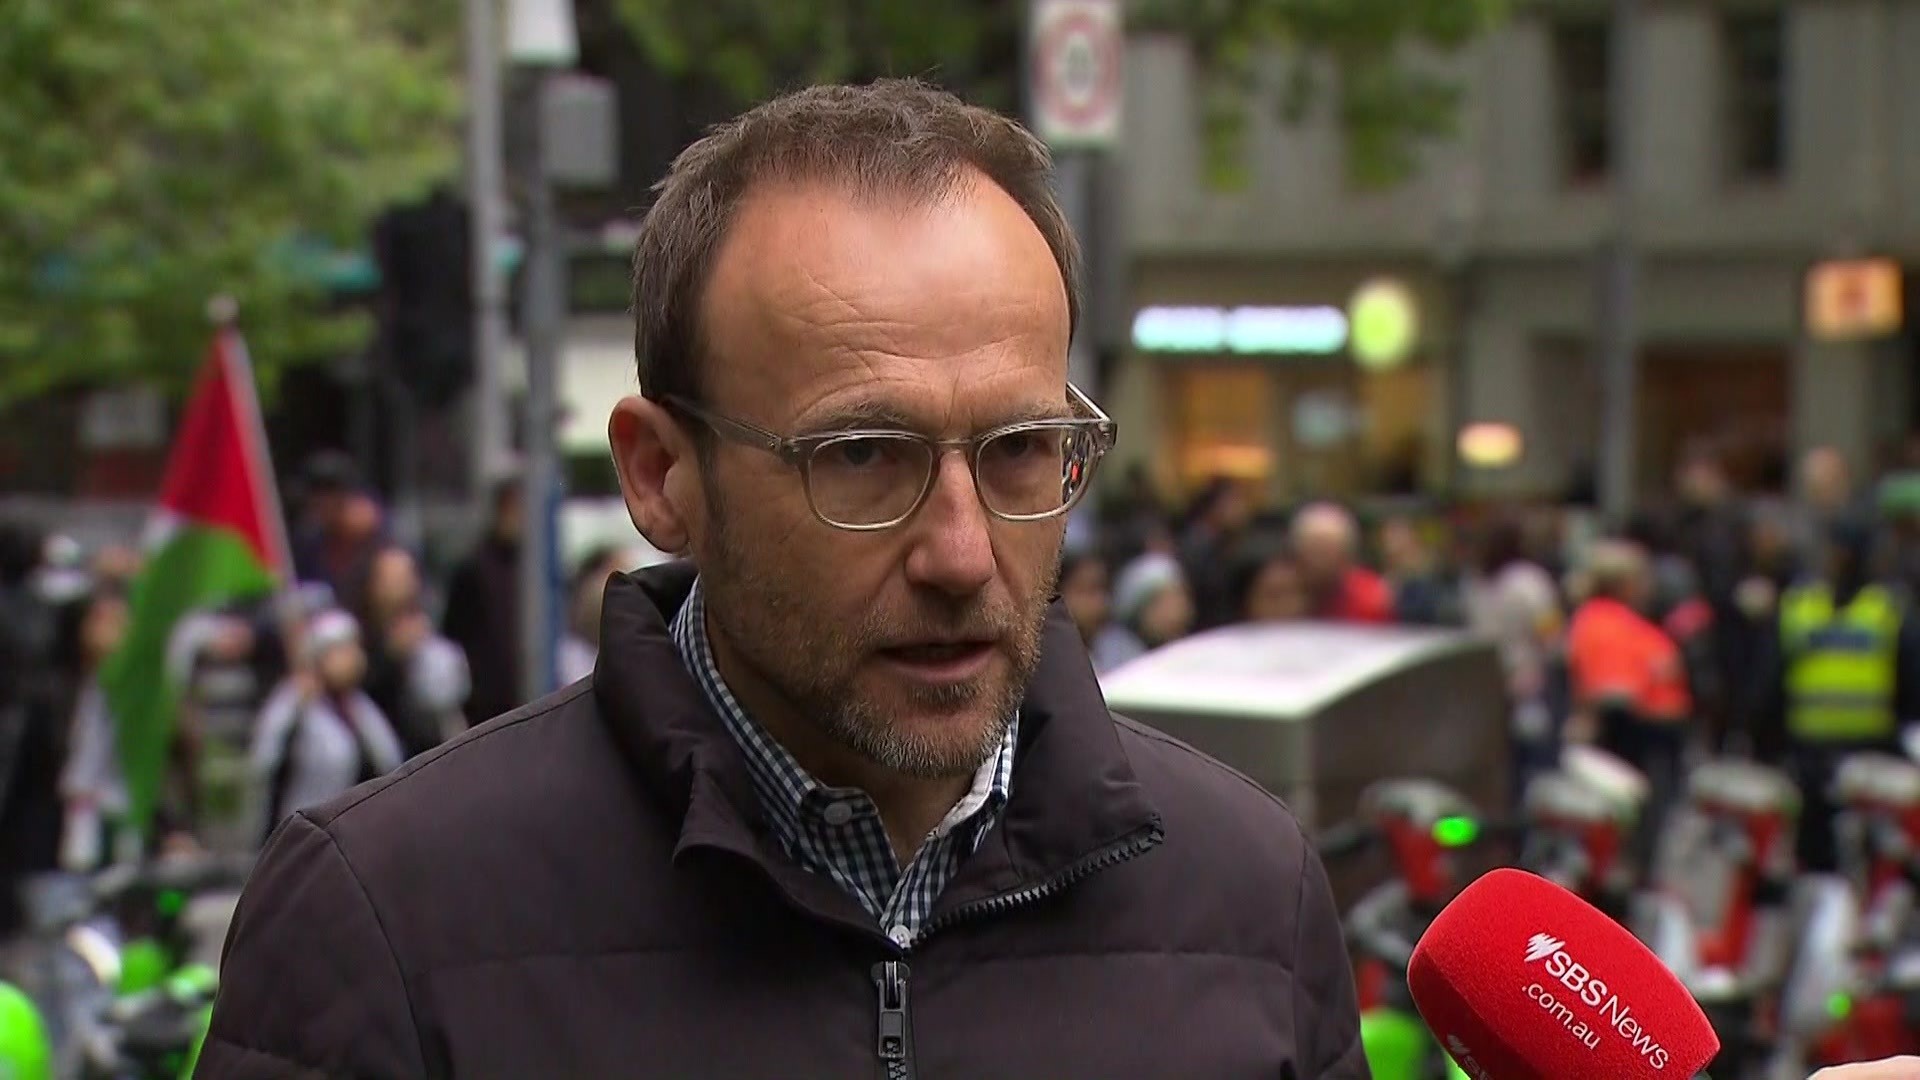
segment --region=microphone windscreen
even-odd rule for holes
[[[1719,1052],[1719,1040],[1693,997],[1657,957],[1620,925],[1567,890],[1525,871],[1499,868],[1477,879],[1437,916],[1417,944],[1407,971],[1411,997],[1428,1027],[1468,1075],[1483,1080],[1645,1080],[1692,1077]]]

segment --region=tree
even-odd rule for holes
[[[368,321],[362,313],[331,310],[312,264],[312,252],[364,246],[367,226],[382,207],[452,175],[459,157],[459,9],[450,0],[164,0],[8,0],[0,5],[0,226],[0,405],[64,383],[149,378],[178,389],[199,364],[209,335],[206,301],[221,292],[234,295],[264,386],[289,362],[336,355],[366,339]]]
[[[1209,176],[1219,187],[1238,187],[1248,179],[1245,138],[1251,113],[1262,104],[1262,60],[1281,55],[1292,60],[1273,102],[1288,119],[1297,120],[1322,90],[1336,91],[1338,114],[1348,133],[1354,178],[1371,185],[1389,185],[1412,172],[1420,140],[1452,131],[1460,91],[1452,79],[1412,60],[1418,49],[1455,50],[1495,23],[1505,0],[1126,0],[1130,26],[1137,31],[1171,32],[1187,39],[1202,77],[1200,116]],[[1019,42],[1028,5],[1022,0],[614,0],[622,20],[653,62],[672,75],[713,82],[743,102],[758,100],[785,86],[899,74],[925,74],[983,104],[1007,109],[1017,103],[1020,83]]]

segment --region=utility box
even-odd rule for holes
[[[1101,679],[1109,708],[1164,731],[1250,776],[1284,801],[1311,833],[1352,818],[1364,787],[1378,779],[1423,776],[1445,784],[1469,798],[1483,815],[1503,815],[1507,809],[1510,767],[1509,712],[1504,678],[1493,643],[1460,631],[1303,622],[1233,625],[1179,640],[1111,671]],[[1351,892],[1336,879],[1336,894]]]

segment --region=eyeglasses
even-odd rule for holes
[[[790,437],[708,411],[680,397],[668,397],[666,405],[703,424],[728,441],[772,453],[801,472],[811,510],[824,524],[851,531],[877,531],[897,526],[912,517],[932,492],[938,460],[948,452],[965,452],[979,500],[992,515],[1007,521],[1034,521],[1058,516],[1073,508],[1088,489],[1096,464],[1116,444],[1117,424],[1070,382],[1066,388],[1079,417],[1014,422],[965,439],[937,440],[917,433],[894,430],[853,430]]]

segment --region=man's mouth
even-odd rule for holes
[[[923,642],[883,648],[882,653],[893,659],[909,662],[924,663],[945,663],[968,658],[992,649],[995,645],[991,640],[976,640]]]
[[[939,683],[959,683],[975,678],[983,672],[997,650],[997,643],[989,639],[969,639],[914,642],[880,649],[879,656],[895,669],[917,680]]]

